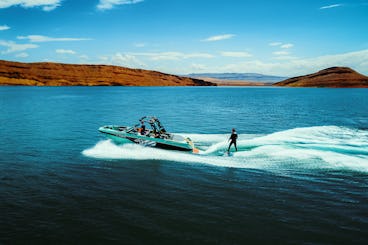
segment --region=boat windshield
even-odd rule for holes
[[[135,128],[140,128],[147,123],[150,127],[150,129],[148,129],[149,132],[159,138],[171,138],[171,136],[166,130],[162,124],[157,117],[151,116],[144,116],[139,120],[140,122],[140,124],[135,125]]]

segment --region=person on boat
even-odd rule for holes
[[[156,138],[161,138],[161,134],[155,129],[153,131],[153,137]]]
[[[231,135],[229,139],[230,142],[227,152],[230,152],[230,148],[232,145],[233,143],[237,152],[237,146],[236,142],[238,137],[235,128],[233,128],[232,131]]]
[[[146,128],[144,122],[145,121],[141,121],[141,125],[140,132],[141,135],[145,135]]]

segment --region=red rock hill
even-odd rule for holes
[[[368,88],[368,77],[358,73],[350,68],[346,67],[332,67],[317,72],[315,73],[303,76],[295,77],[273,84],[275,86],[303,87],[323,87],[346,88]]]
[[[124,67],[105,65],[81,65],[54,63],[47,62],[41,63],[24,63],[4,61],[0,60],[0,85],[19,85],[42,86],[216,86],[216,84],[198,79],[195,79],[146,70],[125,68]]]

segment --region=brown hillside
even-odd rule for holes
[[[346,88],[368,88],[368,77],[358,73],[350,68],[346,67],[332,67],[312,74],[292,78],[273,84],[275,86],[303,87],[323,87]]]
[[[44,62],[46,63],[24,63],[4,61],[0,60],[0,85],[20,85],[43,86],[216,86],[216,84],[198,79],[195,79],[146,70],[136,69],[131,69],[117,66],[103,65],[81,65],[54,63]]]

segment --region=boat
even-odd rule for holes
[[[129,143],[133,143],[145,146],[154,147],[165,149],[173,150],[186,151],[190,151],[194,153],[198,153],[199,151],[194,145],[193,141],[190,138],[179,135],[178,134],[168,133],[161,123],[157,117],[151,116],[143,116],[139,121],[140,123],[133,126],[121,126],[111,125],[103,126],[98,129],[101,133],[105,134],[107,138],[108,138],[119,144]],[[146,129],[146,123],[148,126]]]

